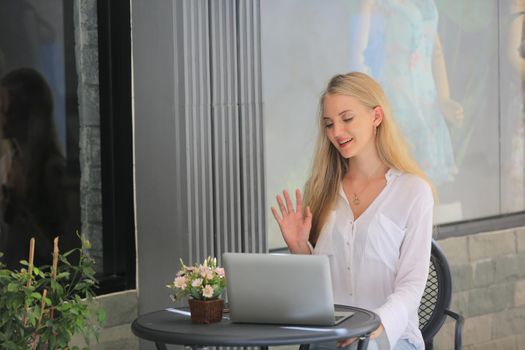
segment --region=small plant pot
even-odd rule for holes
[[[189,304],[192,323],[207,324],[218,322],[221,322],[223,312],[224,304],[224,300],[222,299],[205,300],[188,299]]]

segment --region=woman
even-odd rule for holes
[[[371,346],[393,349],[424,349],[424,343],[418,327],[418,308],[428,275],[432,233],[433,191],[428,179],[410,155],[406,144],[393,120],[387,100],[379,84],[365,74],[355,72],[344,75],[337,75],[331,79],[320,101],[320,132],[311,176],[306,185],[304,211],[300,190],[295,191],[297,204],[295,208],[287,191],[276,198],[281,212],[272,207],[272,211],[290,251],[295,254],[328,254],[330,261],[335,303],[362,307],[373,310],[380,316],[382,324],[371,336]],[[336,344],[342,347],[351,344],[355,339],[349,339]]]

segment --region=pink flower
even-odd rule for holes
[[[191,285],[194,287],[200,287],[202,284],[203,280],[201,279],[197,279],[193,281]]]
[[[210,271],[208,267],[202,267],[200,270],[200,275],[204,278],[206,278],[209,272]]]
[[[224,268],[216,268],[216,272],[221,278],[225,276],[225,273]]]
[[[214,290],[212,286],[208,285],[206,285],[203,289],[203,296],[206,298],[211,298],[213,295]]]
[[[185,289],[186,287],[186,278],[184,277],[177,277],[174,282],[176,288],[181,289]]]

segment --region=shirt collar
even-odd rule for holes
[[[387,184],[402,174],[403,173],[399,170],[392,168],[391,168],[385,173],[385,177],[387,181]]]

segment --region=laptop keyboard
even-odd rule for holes
[[[346,315],[335,315],[335,320],[336,322],[346,317],[348,317],[348,315],[344,316]]]

